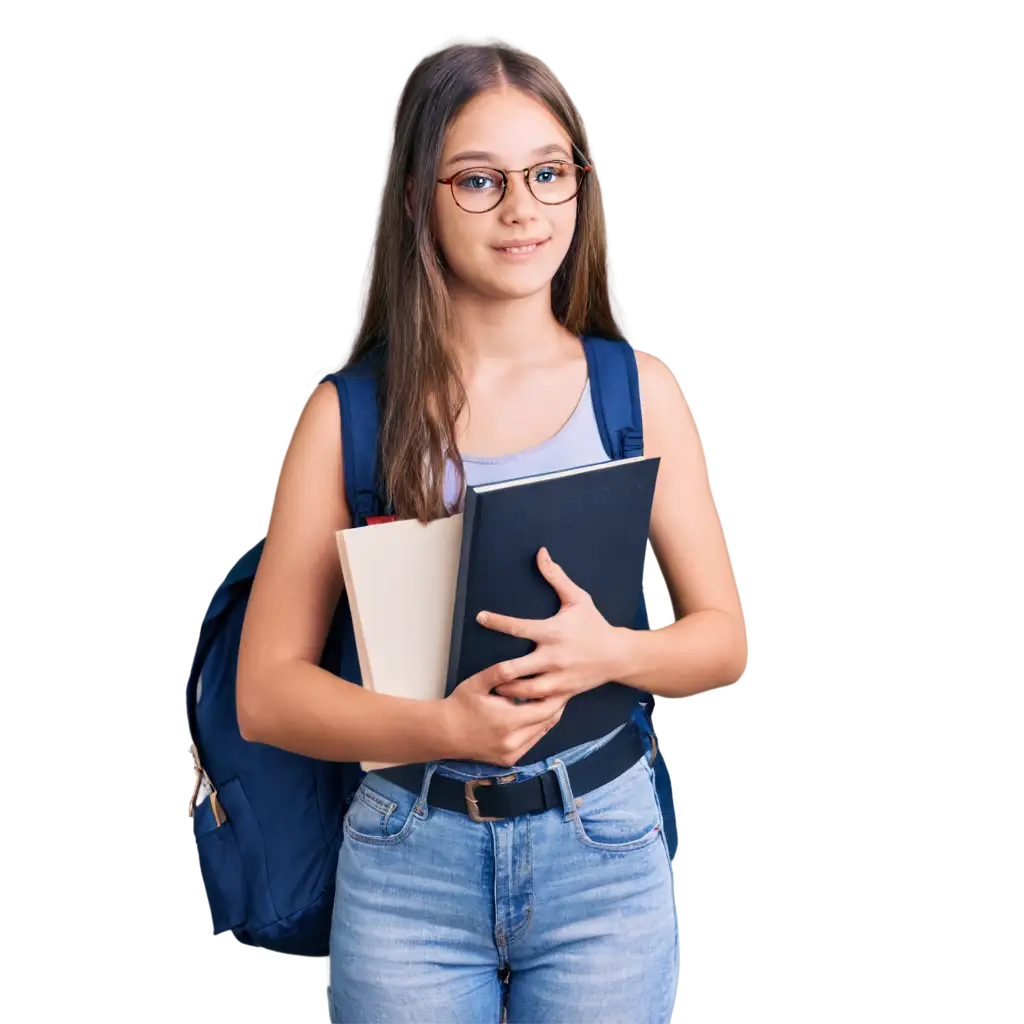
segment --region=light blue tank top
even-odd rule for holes
[[[512,454],[489,458],[462,454],[467,485],[489,483],[611,461],[601,440],[592,401],[589,377],[573,413],[559,431],[538,445]],[[605,687],[599,687],[569,700],[558,726],[572,739],[566,740],[573,748],[582,741],[601,745],[620,729],[629,712],[623,705],[622,697],[604,696]],[[442,762],[448,769],[470,776],[501,774],[508,771],[508,767],[455,760]],[[464,503],[463,495],[458,492],[456,472],[450,459],[446,465],[445,501],[450,511],[460,511]],[[576,720],[582,713],[580,700],[587,700],[589,710],[582,714],[605,734],[597,737],[579,735],[580,725]],[[518,760],[516,764],[527,764],[536,760],[537,745]]]
[[[539,444],[516,453],[489,458],[462,453],[466,485],[491,483],[610,461],[601,440],[592,402],[589,377],[574,412],[559,431]],[[451,512],[462,508],[463,497],[458,490],[458,481],[454,466],[449,459],[446,465],[444,501]]]

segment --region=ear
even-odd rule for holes
[[[405,184],[405,196],[404,203],[407,216],[412,220],[412,216],[411,198],[413,189],[415,185],[415,179],[410,176],[407,176]]]

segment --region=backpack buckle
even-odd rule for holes
[[[193,762],[193,791],[188,799],[188,807],[187,812],[189,818],[196,813],[196,805],[199,801],[199,794],[203,787],[203,783],[206,778],[206,773],[199,761],[199,753],[196,749],[196,743],[188,743],[188,752],[191,756],[191,762]]]
[[[227,815],[220,802],[216,790],[212,790],[209,798],[216,823],[218,828],[228,820]]]
[[[189,818],[193,817],[195,807],[201,784],[205,780],[211,791],[209,797],[212,811],[218,828],[228,820],[227,815],[220,802],[216,789],[202,765],[196,745],[193,743],[190,748],[193,758],[196,775],[195,785],[189,805]]]
[[[644,445],[642,432],[631,426],[622,430],[620,437],[622,459],[643,456],[644,452]]]

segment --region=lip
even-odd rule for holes
[[[505,251],[503,246],[494,246],[492,247],[498,255],[508,259],[526,259],[536,254],[549,239],[547,238],[537,238],[512,241],[505,244],[510,247],[519,247],[529,245],[533,245],[536,247],[525,253],[513,253]]]

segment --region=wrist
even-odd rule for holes
[[[458,725],[457,710],[455,703],[445,698],[430,702],[433,715],[433,733],[437,738],[437,755],[431,760],[454,759],[465,759],[464,742]]]
[[[628,627],[613,627],[609,643],[607,680],[628,685],[632,670],[635,664],[635,655],[634,650],[636,631]]]

